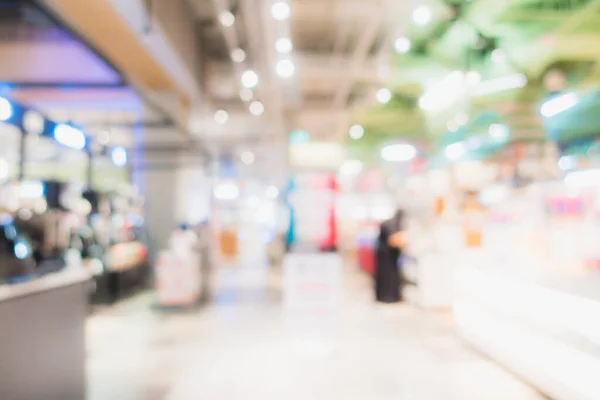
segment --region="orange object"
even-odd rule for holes
[[[481,247],[482,243],[482,236],[480,231],[465,231],[465,246],[468,248],[477,248]]]
[[[237,256],[238,250],[238,240],[236,231],[222,231],[220,237],[220,245],[221,253],[224,257],[228,258],[232,258]]]

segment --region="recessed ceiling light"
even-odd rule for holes
[[[277,70],[278,75],[283,78],[288,78],[294,75],[295,71],[295,67],[292,61],[288,60],[282,60],[277,63],[276,71]]]
[[[503,140],[507,139],[510,135],[510,130],[508,126],[504,124],[491,124],[488,130],[490,136],[495,139],[498,140]]]
[[[255,116],[259,116],[263,114],[264,112],[264,106],[262,102],[258,101],[253,101],[250,105],[249,109],[251,114]]]
[[[231,54],[231,57],[234,62],[239,63],[243,62],[246,58],[246,54],[244,50],[240,48],[237,48],[233,50]]]
[[[123,167],[128,164],[127,163],[128,159],[128,155],[127,151],[124,147],[120,146],[116,146],[118,147],[113,148],[111,154],[111,159],[114,165],[118,167]]]
[[[414,23],[418,25],[425,25],[427,24],[431,21],[432,17],[432,13],[429,7],[425,6],[420,6],[414,10],[412,15]]]
[[[281,1],[274,3],[271,9],[271,13],[273,17],[277,20],[283,21],[288,19],[290,15],[290,8],[289,6],[286,2],[282,1]]]
[[[446,147],[445,152],[446,157],[451,160],[455,160],[460,158],[464,155],[466,151],[466,147],[464,142],[458,142],[449,145]]]
[[[241,78],[242,85],[246,88],[251,89],[257,86],[259,81],[258,75],[254,71],[250,70],[246,70],[243,74]]]
[[[55,140],[61,144],[70,148],[78,150],[82,150],[86,147],[87,141],[86,137],[82,131],[70,125],[62,123],[55,126],[53,134]]]
[[[288,38],[286,37],[282,37],[284,38],[280,38],[276,41],[276,45],[275,45],[277,52],[282,53],[288,53],[292,51],[293,49],[293,45],[292,41]]]
[[[234,200],[238,198],[240,194],[240,190],[238,186],[234,183],[220,183],[213,189],[213,194],[216,199],[223,200]]]
[[[242,101],[247,102],[251,101],[253,97],[253,91],[247,88],[243,88],[245,89],[240,90],[240,97]]]
[[[231,27],[235,22],[235,16],[229,11],[223,11],[219,16],[219,20],[222,25],[227,27]]]
[[[385,161],[394,162],[400,162],[409,161],[416,157],[417,153],[417,149],[413,145],[405,143],[398,144],[392,144],[385,147],[381,150],[381,156]]]
[[[409,39],[405,37],[400,37],[394,42],[394,46],[395,50],[399,53],[404,54],[410,51],[411,47],[411,43]]]
[[[363,163],[359,160],[346,160],[341,166],[339,170],[340,174],[340,175],[347,176],[352,176],[357,175],[362,171],[363,167]]]
[[[388,104],[391,99],[392,95],[390,91],[386,88],[382,88],[377,91],[376,97],[379,103],[384,104]]]
[[[360,125],[357,124],[352,126],[351,127],[349,131],[349,135],[351,138],[356,140],[361,138],[364,134],[364,128]]]
[[[227,123],[229,117],[227,112],[224,110],[219,110],[215,112],[214,118],[217,123],[222,125],[226,123]]]
[[[559,114],[567,110],[576,105],[579,101],[579,96],[575,93],[567,93],[551,99],[542,104],[540,111],[543,117],[551,117],[555,115]]]

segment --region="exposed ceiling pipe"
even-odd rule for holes
[[[370,49],[377,37],[378,32],[382,22],[381,13],[373,13],[370,19],[365,22],[365,26],[361,34],[360,39],[356,46],[352,55],[349,68],[350,72],[350,76],[348,80],[342,84],[337,92],[332,105],[334,109],[345,106],[355,81],[355,76],[358,75],[368,55]]]
[[[227,45],[227,52],[231,55],[234,50],[240,47],[240,42],[237,36],[236,29],[233,27],[226,27],[218,22],[220,14],[225,11],[230,11],[230,2],[226,0],[211,0],[216,13],[215,17],[220,27],[221,32]],[[242,89],[241,80],[242,75],[244,72],[244,63],[233,63],[233,66],[238,84],[239,88]]]
[[[240,3],[241,9],[244,16],[244,23],[247,29],[246,33],[248,45],[253,56],[256,61],[256,65],[261,81],[258,92],[263,95],[260,100],[264,103],[267,111],[266,115],[269,120],[270,125],[279,133],[283,130],[283,104],[281,93],[272,73],[275,60],[272,52],[274,47],[275,41],[272,31],[274,21],[270,16],[270,11],[269,7],[262,7],[269,2],[259,2],[256,0],[247,0]],[[256,10],[259,10],[259,18],[256,18],[257,14]]]
[[[350,35],[351,29],[351,20],[348,16],[348,12],[342,12],[345,11],[345,6],[347,2],[342,2],[337,9],[337,15],[341,22],[339,27],[337,31],[331,56],[331,62],[332,66],[338,67],[343,64],[343,58],[344,60],[343,52],[347,44],[348,39]]]

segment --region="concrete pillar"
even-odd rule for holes
[[[205,162],[199,161],[200,155],[190,154],[184,150],[176,150],[173,146],[150,144],[146,140],[146,146],[135,152],[132,162],[132,175],[134,182],[140,189],[146,200],[145,205],[146,221],[151,241],[151,251],[153,256],[163,249],[167,248],[170,236],[174,228],[183,223],[194,224],[210,218],[210,197],[212,190],[212,183]],[[178,135],[179,133],[172,131],[161,130],[160,135]]]
[[[146,199],[145,206],[146,218],[146,222],[150,237],[151,245],[151,257],[155,257],[158,252],[167,247],[170,235],[179,222],[176,218],[178,176],[179,170],[177,163],[173,163],[173,156],[169,154],[159,153],[144,153],[144,162],[143,169],[139,172],[142,182],[141,184],[142,192]]]

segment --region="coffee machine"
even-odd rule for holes
[[[27,237],[20,233],[14,223],[13,217],[7,213],[0,213],[0,281],[6,281],[10,282],[16,280],[27,279],[33,275],[35,271],[35,262],[31,245]]]

